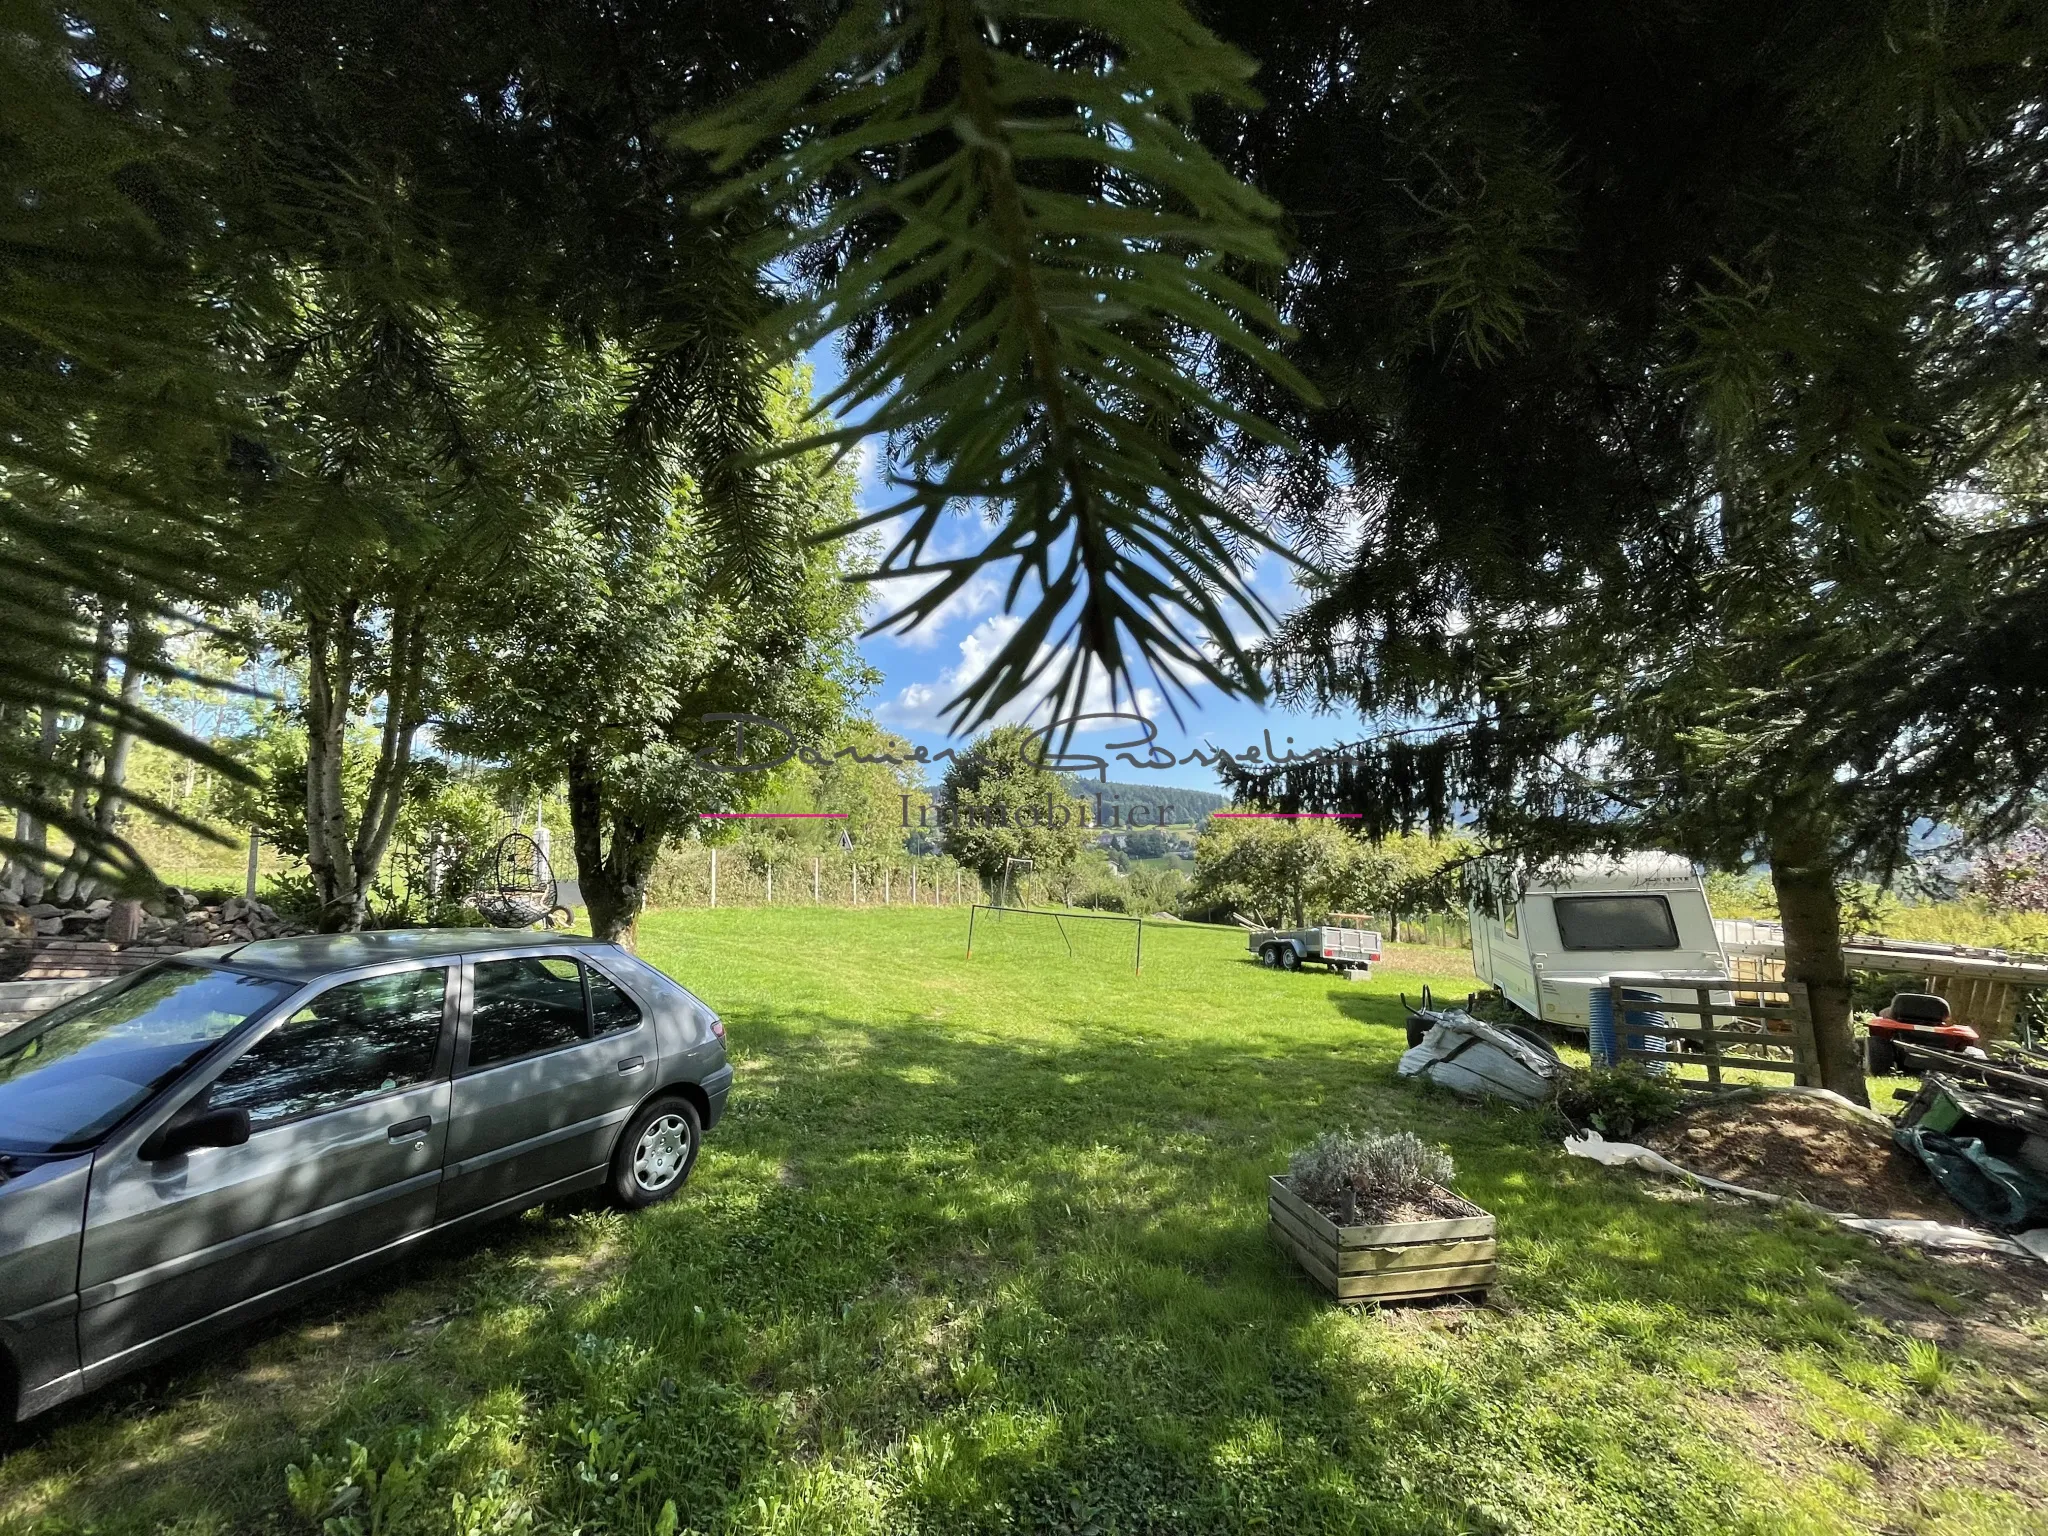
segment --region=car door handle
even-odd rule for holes
[[[431,1130],[432,1121],[430,1117],[423,1116],[394,1124],[388,1130],[388,1139],[395,1142],[415,1138],[424,1139]]]
[[[618,1070],[622,1075],[630,1074],[639,1070],[644,1066],[644,1056],[635,1055],[620,1059],[617,1065]]]

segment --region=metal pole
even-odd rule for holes
[[[1144,925],[1144,919],[1140,917],[1137,924],[1137,935],[1134,965],[1134,975],[1142,973],[1142,948]]]
[[[259,832],[252,827],[249,834],[245,881],[245,898],[254,901],[257,889],[260,837]]]
[[[764,904],[772,905],[773,899],[773,865],[771,861],[766,868],[766,890]]]
[[[813,899],[814,905],[821,904],[820,877],[820,859],[814,855],[813,862]]]
[[[714,847],[710,850],[709,867],[709,906],[715,908],[717,904],[718,866],[718,850]]]
[[[978,907],[970,907],[970,924],[967,942],[967,956],[971,959],[974,925]]]

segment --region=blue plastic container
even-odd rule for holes
[[[1589,1054],[1595,1066],[1612,1067],[1621,1060],[1616,1044],[1617,1034],[1612,999],[1608,988],[1600,986],[1589,989],[1589,1015],[1588,1042]],[[1628,1049],[1661,1053],[1668,1047],[1661,1031],[1667,1020],[1658,1009],[1626,1006],[1624,1032]],[[1636,989],[1624,989],[1624,1003],[1648,1002],[1654,1004],[1662,1001],[1656,994]],[[1660,1061],[1644,1062],[1645,1069],[1654,1074],[1664,1074],[1667,1065]]]

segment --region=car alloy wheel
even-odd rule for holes
[[[650,1195],[660,1194],[674,1184],[688,1163],[692,1130],[681,1115],[671,1112],[658,1115],[644,1129],[633,1153],[633,1176],[639,1188]]]

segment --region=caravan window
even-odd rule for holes
[[[1566,950],[1601,951],[1674,950],[1680,945],[1668,901],[1661,895],[1554,897],[1554,909],[1562,945]]]

